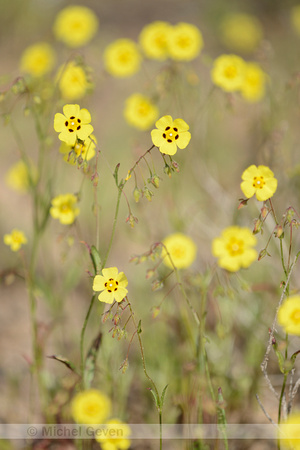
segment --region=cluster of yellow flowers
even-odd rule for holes
[[[256,62],[247,62],[239,56],[231,54],[228,55],[224,54],[215,59],[211,72],[212,82],[227,92],[240,92],[243,98],[250,102],[256,102],[262,99],[265,94],[266,85],[268,78],[266,74]]]
[[[112,407],[110,399],[102,392],[96,389],[89,389],[75,394],[71,406],[72,415],[75,421],[80,424],[94,425],[94,433],[96,441],[100,444],[103,450],[125,450],[129,448],[131,443],[129,438],[131,431],[130,427],[119,419],[115,418],[107,419],[110,417]],[[101,425],[102,429],[99,429],[99,425]]]

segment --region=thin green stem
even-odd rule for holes
[[[93,306],[96,296],[96,294],[94,294],[91,299],[91,300],[85,319],[81,332],[80,343],[80,362],[81,360],[80,367],[80,371],[82,378],[82,383],[84,379],[84,341],[85,333],[87,325]]]
[[[114,218],[112,231],[111,236],[106,254],[103,261],[103,267],[105,267],[107,261],[112,245],[116,229],[117,220],[119,211],[121,195],[122,195],[122,189],[120,186],[118,189],[118,194]]]

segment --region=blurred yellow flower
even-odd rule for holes
[[[280,307],[278,313],[278,322],[284,329],[286,333],[300,336],[300,298],[299,294],[294,296],[288,297]]]
[[[96,35],[99,24],[98,19],[94,12],[90,8],[83,6],[78,6],[72,5],[61,10],[56,17],[54,24],[53,31],[56,39],[62,42],[69,47],[73,48],[77,48],[85,45]]]
[[[10,246],[11,250],[15,252],[19,250],[20,249],[22,245],[27,244],[27,239],[24,233],[21,231],[17,229],[13,229],[10,234],[5,234],[3,239],[5,244],[6,245]]]
[[[107,303],[112,304],[114,300],[121,302],[128,293],[126,286],[128,285],[128,281],[124,273],[122,272],[119,273],[116,267],[106,268],[102,269],[102,275],[95,275],[93,283],[93,291],[102,291],[98,297],[99,301]]]
[[[139,42],[146,57],[163,61],[168,58],[169,54],[168,47],[168,36],[172,29],[172,26],[168,22],[160,21],[155,21],[145,26],[142,30],[139,36]]]
[[[107,72],[116,77],[128,77],[136,73],[140,68],[141,60],[142,60],[137,44],[133,41],[129,39],[119,39],[113,42],[107,46],[105,50],[103,55],[105,68],[106,68]]]
[[[212,80],[217,86],[221,87],[224,91],[231,92],[239,90],[243,85],[246,69],[246,64],[244,60],[238,56],[234,55],[225,55],[225,54],[218,57],[214,62],[213,67],[211,73]]]
[[[95,389],[90,389],[80,392],[75,395],[71,404],[71,408],[72,416],[77,423],[82,424],[102,424],[106,421],[109,416],[111,412],[111,402],[109,398],[103,393]]]
[[[265,201],[273,196],[277,188],[277,180],[274,176],[274,173],[266,166],[261,165],[259,166],[252,165],[243,172],[242,177],[241,189],[246,197],[251,198],[255,193],[258,201]]]
[[[299,36],[300,34],[300,6],[299,4],[291,8],[290,12],[291,18],[291,22],[294,30]]]
[[[80,211],[77,205],[78,200],[77,196],[72,194],[68,193],[66,194],[61,194],[53,198],[51,202],[50,215],[55,219],[59,219],[60,223],[64,225],[69,225],[73,223],[78,215]]]
[[[250,229],[244,227],[234,226],[230,226],[223,230],[220,236],[214,239],[212,243],[212,255],[218,258],[218,265],[223,268],[231,272],[235,272],[242,268],[248,268],[258,257],[257,251],[251,247],[256,245],[257,240]]]
[[[73,61],[63,66],[59,70],[57,76],[58,85],[62,96],[62,98],[69,100],[76,100],[82,98],[86,93],[91,84],[87,79],[86,73],[82,66],[78,65]]]
[[[89,137],[93,131],[92,125],[90,125],[91,117],[90,112],[86,109],[80,109],[80,106],[76,104],[72,105],[67,104],[63,108],[63,113],[65,114],[57,113],[55,114],[54,123],[54,127],[55,131],[60,133],[58,137],[62,141],[66,143],[71,146],[75,145],[77,138],[83,141]]]
[[[287,419],[282,421],[279,426],[278,439],[280,439],[280,443],[284,449],[289,450],[300,450],[300,411],[290,413]]]
[[[39,77],[44,75],[52,70],[55,64],[56,60],[56,56],[55,52],[51,46],[47,43],[42,42],[30,46],[26,48],[22,54],[20,64],[20,69],[21,71],[32,75],[36,77]]]
[[[164,246],[162,250],[161,256],[165,265],[173,269],[173,263],[177,269],[187,268],[192,265],[196,257],[197,247],[193,240],[190,237],[178,232],[179,233],[174,233],[166,237],[162,242]]]
[[[21,193],[27,193],[31,185],[35,185],[38,177],[38,173],[37,168],[30,161],[28,166],[23,160],[20,160],[14,164],[8,171],[5,176],[5,181],[8,186],[13,189]]]
[[[174,122],[170,115],[166,115],[161,118],[157,121],[155,125],[158,128],[151,131],[151,136],[153,144],[159,148],[160,152],[166,154],[170,155],[174,155],[177,151],[177,146],[181,149],[186,148],[191,138],[191,135],[189,131],[189,127],[186,122],[182,119],[175,119]]]
[[[267,78],[266,73],[262,70],[258,64],[254,63],[247,63],[246,65],[245,76],[240,91],[243,98],[250,102],[256,102],[260,100],[264,97],[265,93],[265,89]]]
[[[131,443],[129,439],[130,433],[131,435],[131,430],[129,426],[118,419],[114,418],[106,422],[104,430],[103,429],[99,429],[95,431],[95,436],[96,440],[101,446],[102,450],[126,450],[130,447]]]
[[[176,60],[187,61],[192,60],[198,56],[203,47],[203,40],[202,35],[199,29],[194,25],[181,22],[171,28],[168,34],[168,45],[169,53],[170,57]]]
[[[96,153],[96,148],[95,143],[97,143],[96,137],[92,135],[83,142],[77,142],[72,146],[68,145],[63,141],[59,150],[61,154],[65,154],[63,159],[67,162],[72,165],[76,165],[78,161],[78,158],[83,160],[88,161],[94,157]]]
[[[158,114],[158,109],[154,103],[147,97],[139,93],[132,94],[126,101],[124,112],[124,116],[128,123],[133,126],[141,130],[146,130],[157,120]]]
[[[221,23],[221,38],[224,44],[231,50],[249,53],[255,50],[262,39],[263,35],[263,30],[260,22],[254,15],[243,13],[233,13],[226,16]]]

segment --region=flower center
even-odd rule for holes
[[[69,203],[64,203],[63,204],[62,203],[60,207],[60,211],[62,214],[66,214],[70,213],[72,209]]]
[[[292,321],[296,324],[300,324],[300,309],[297,309],[293,311],[290,317]]]
[[[265,183],[264,178],[265,177],[261,176],[256,177],[256,175],[253,179],[253,187],[257,189],[262,189]]]
[[[173,142],[179,138],[178,129],[179,128],[175,128],[177,127],[172,128],[169,126],[168,125],[165,129],[165,131],[162,136],[168,143],[172,143]]]
[[[231,256],[236,256],[240,255],[244,253],[244,242],[233,237],[234,238],[231,238],[226,248]]]
[[[177,42],[178,46],[184,49],[190,46],[191,40],[189,36],[180,36],[182,37],[178,38]]]
[[[72,116],[69,118],[70,119],[65,121],[65,125],[69,132],[71,133],[75,131],[77,131],[81,129],[81,119],[74,117],[76,116]]]
[[[111,278],[106,282],[105,283],[105,287],[106,289],[109,293],[114,292],[118,290],[118,281],[117,281],[112,278]]]
[[[86,405],[85,406],[85,412],[88,416],[92,417],[99,413],[99,405],[96,403],[91,402]]]
[[[231,79],[235,78],[237,74],[237,70],[235,66],[229,66],[225,68],[224,72],[224,76],[227,78]]]

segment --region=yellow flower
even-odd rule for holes
[[[158,128],[151,131],[151,136],[153,144],[159,148],[160,152],[166,154],[170,155],[174,155],[177,151],[177,146],[181,149],[186,148],[191,138],[191,135],[189,131],[189,127],[183,119],[175,119],[174,122],[170,115],[166,115],[161,118],[157,121],[155,125]]]
[[[55,19],[53,31],[56,38],[61,41],[69,47],[76,48],[83,46],[89,42],[95,35],[98,29],[98,18],[92,10],[84,6],[68,6],[60,11]]]
[[[60,223],[64,225],[68,225],[73,223],[75,219],[79,214],[80,210],[77,206],[78,199],[75,195],[67,193],[69,194],[63,194],[59,195],[52,199],[51,203],[52,205],[50,209],[50,215],[55,219],[59,219]]]
[[[220,87],[225,91],[230,92],[238,90],[242,87],[244,80],[246,68],[246,64],[244,60],[238,56],[234,55],[224,55],[219,56],[215,61],[211,73],[212,80],[216,85]]]
[[[95,143],[97,143],[96,137],[92,135],[84,141],[86,142],[77,142],[72,146],[68,145],[64,142],[62,142],[60,149],[59,148],[60,153],[64,154],[64,160],[72,165],[76,165],[76,164],[80,158],[85,161],[88,161],[94,157],[96,153],[96,148]]]
[[[263,32],[261,24],[257,18],[251,14],[239,13],[233,13],[224,18],[221,24],[221,39],[227,47],[235,51],[248,52],[253,52],[261,41],[263,36]]]
[[[194,25],[186,23],[179,23],[172,27],[168,34],[168,46],[170,57],[176,60],[186,61],[190,61],[198,56],[203,47],[203,40],[202,35],[199,29]]]
[[[139,52],[138,48],[135,42],[129,39],[118,39],[107,46],[104,52],[104,64],[107,71],[112,75],[116,77],[128,77],[134,74],[139,70],[141,62],[141,56]]]
[[[177,269],[187,268],[192,265],[196,257],[197,249],[196,245],[190,237],[185,235],[181,233],[173,233],[165,238],[162,242],[165,247],[163,247],[161,256],[163,259],[163,261],[168,267],[173,268],[173,263]],[[169,252],[171,259],[171,261],[168,255]]]
[[[273,172],[266,166],[261,165],[259,166],[252,165],[243,172],[242,177],[241,189],[247,198],[251,198],[255,193],[258,201],[265,201],[273,196],[277,188],[277,180],[274,176]]]
[[[300,6],[299,4],[291,8],[290,14],[291,16],[291,22],[295,32],[299,35],[300,35]]]
[[[95,389],[90,389],[78,393],[73,399],[71,406],[72,416],[77,423],[82,424],[101,424],[105,422],[110,414],[111,410],[111,402],[109,398],[103,393]]]
[[[288,297],[280,307],[278,313],[278,323],[284,328],[285,332],[289,334],[300,335],[300,298],[299,294],[294,296]]]
[[[101,446],[102,450],[125,450],[129,448],[131,444],[129,438],[131,431],[129,426],[118,419],[114,418],[107,421],[105,425],[105,429],[99,429],[95,431],[95,436],[96,440]]]
[[[110,268],[105,268],[101,271],[103,275],[96,275],[94,279],[93,286],[93,291],[102,291],[98,297],[99,301],[107,303],[112,304],[114,300],[121,302],[127,294],[126,286],[128,285],[128,281],[126,277],[123,272],[119,273],[116,267]]]
[[[86,73],[83,68],[72,61],[65,66],[63,66],[59,69],[57,77],[59,89],[63,98],[69,100],[74,100],[82,98],[86,94],[87,90],[91,85],[87,79]]]
[[[124,116],[128,123],[133,126],[141,130],[146,130],[157,120],[158,114],[158,108],[153,104],[149,98],[138,93],[134,93],[126,101],[124,112]]]
[[[278,438],[280,439],[280,442],[284,449],[293,450],[300,450],[300,412],[294,412],[288,416],[288,418],[280,423],[279,428]]]
[[[55,131],[59,132],[59,139],[64,142],[71,146],[75,145],[77,138],[83,141],[89,137],[93,131],[93,127],[90,125],[91,117],[90,112],[86,109],[80,109],[79,105],[65,105],[63,108],[63,113],[65,114],[57,113],[55,114],[54,123],[54,127]]]
[[[23,160],[20,160],[10,168],[6,174],[5,179],[6,184],[11,188],[21,193],[27,193],[31,185],[36,183],[38,176],[38,172],[36,167],[30,162],[28,166]]]
[[[254,63],[247,63],[246,67],[244,80],[240,91],[243,98],[250,102],[256,102],[262,99],[265,93],[265,87],[267,79],[266,73],[262,70],[258,64]]]
[[[11,250],[15,252],[19,250],[23,244],[27,244],[27,239],[24,233],[21,231],[17,229],[13,229],[10,234],[5,234],[3,239],[5,244],[6,245],[10,246]]]
[[[162,61],[168,58],[169,54],[168,47],[168,36],[172,29],[172,27],[169,23],[162,21],[155,21],[145,26],[142,30],[139,37],[139,42],[146,57]]]
[[[256,246],[256,238],[248,228],[235,226],[231,226],[222,231],[221,236],[214,239],[212,243],[212,252],[214,256],[218,258],[218,264],[220,267],[232,272],[236,272],[241,268],[247,268],[257,259],[258,255],[256,250],[251,247]]]
[[[34,76],[39,77],[44,75],[52,70],[55,64],[56,60],[56,55],[54,51],[50,45],[46,43],[42,42],[30,46],[25,49],[21,57],[20,66],[21,71],[30,74]]]

